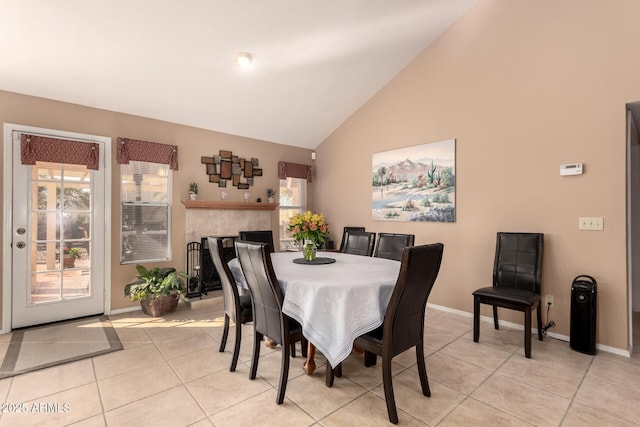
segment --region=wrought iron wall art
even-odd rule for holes
[[[217,183],[219,187],[225,187],[229,184],[241,189],[245,190],[254,185],[254,177],[262,176],[262,169],[258,167],[259,163],[258,158],[245,159],[232,154],[232,152],[227,150],[220,150],[218,155],[214,155],[209,157],[205,156],[201,157],[201,163],[206,165],[206,172],[209,177],[209,182]]]

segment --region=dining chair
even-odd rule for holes
[[[257,230],[253,231],[239,231],[239,240],[255,242],[266,243],[270,245],[271,253],[275,252],[275,249],[272,230]]]
[[[231,372],[235,371],[237,364],[240,349],[242,332],[242,324],[253,322],[251,299],[249,294],[244,295],[240,295],[239,291],[233,276],[227,263],[223,247],[222,239],[212,237],[208,237],[207,241],[211,258],[215,267],[218,272],[223,291],[224,305],[225,314],[224,319],[223,334],[221,340],[219,351],[224,353],[229,331],[229,322],[233,320],[235,327],[235,344],[230,369]]]
[[[351,231],[347,233],[347,239],[341,252],[349,254],[368,256],[372,256],[376,237],[376,233],[363,231]]]
[[[397,261],[401,261],[404,247],[413,246],[415,241],[415,235],[413,234],[379,233],[377,245],[373,256],[381,258],[392,259]]]
[[[365,350],[365,366],[375,365],[377,356],[382,356],[382,366],[383,386],[390,423],[397,424],[398,420],[392,381],[392,358],[414,346],[416,350],[417,366],[423,395],[431,397],[424,357],[424,320],[426,303],[437,277],[441,263],[444,245],[439,243],[425,245],[404,247],[399,275],[385,313],[383,324],[374,330],[357,338],[353,344]],[[336,370],[341,373],[341,364],[333,369],[327,363],[326,380],[327,386],[332,387]]]
[[[302,344],[302,354],[306,357],[307,342],[302,333],[302,328],[299,323],[282,313],[282,308],[284,297],[272,266],[271,255],[268,244],[243,241],[236,241],[236,252],[250,290],[254,316],[254,343],[249,378],[255,379],[259,359],[261,339],[266,336],[282,346],[282,359],[279,385],[276,403],[281,404],[284,399],[288,377],[289,365],[289,349],[291,352],[291,356],[295,358],[295,343],[300,340]]]
[[[343,233],[341,243],[340,245],[339,252],[343,252],[343,250],[347,240],[347,236],[350,231],[365,231],[365,227],[361,227],[345,226],[343,229]]]
[[[474,329],[473,338],[474,342],[479,342],[480,310],[480,304],[493,305],[494,328],[499,330],[498,307],[524,312],[524,336],[525,358],[531,358],[531,322],[532,310],[537,309],[537,318],[538,340],[543,341],[542,324],[542,311],[540,303],[541,276],[543,253],[543,241],[544,235],[540,233],[516,233],[498,232],[497,236],[493,275],[493,286],[481,288],[473,292],[474,300]]]

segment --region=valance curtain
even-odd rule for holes
[[[305,179],[310,183],[312,182],[311,166],[307,165],[285,162],[278,162],[278,169],[279,179],[286,179],[287,177]]]
[[[21,160],[23,165],[35,165],[36,161],[84,165],[91,170],[99,170],[99,143],[84,142],[26,134],[21,134]]]
[[[152,163],[167,164],[171,170],[178,170],[178,147],[175,145],[171,145],[125,138],[118,138],[117,159],[117,164],[128,164],[130,160],[148,162]]]

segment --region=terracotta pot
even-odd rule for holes
[[[152,317],[159,317],[171,313],[175,311],[180,297],[176,294],[174,295],[162,295],[156,298],[149,297],[144,300],[140,301],[141,306],[144,313]]]
[[[70,254],[64,254],[63,257],[63,264],[64,268],[72,268],[75,266],[75,262],[76,258],[74,255]]]

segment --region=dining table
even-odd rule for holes
[[[356,338],[381,326],[383,322],[386,309],[398,277],[401,262],[393,260],[334,252],[318,252],[318,260],[328,262],[304,262],[301,251],[271,253],[271,260],[280,286],[284,294],[283,313],[301,323],[304,335],[311,344],[304,370],[310,375],[315,368],[314,347],[322,353],[333,368],[349,356]]]

